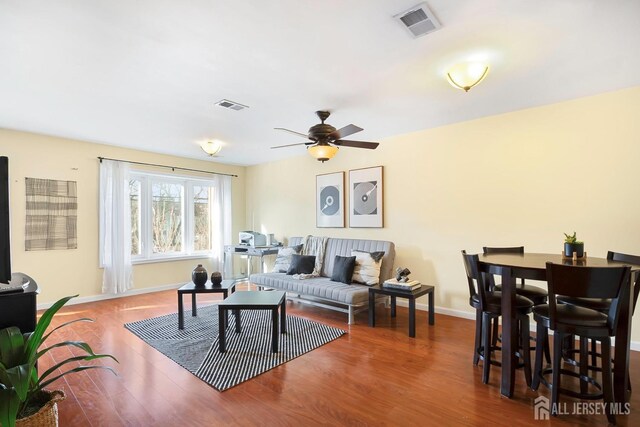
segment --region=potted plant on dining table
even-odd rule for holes
[[[576,235],[576,231],[571,235],[564,233],[565,237],[564,250],[564,256],[567,258],[573,258],[575,252],[577,258],[582,258],[584,255],[584,242],[578,241]]]

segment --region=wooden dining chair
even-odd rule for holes
[[[483,360],[483,369],[482,380],[484,384],[488,384],[491,364],[501,366],[497,361],[492,360],[492,352],[501,349],[493,344],[495,342],[492,336],[492,323],[497,324],[501,313],[501,292],[490,290],[486,274],[480,272],[478,267],[479,259],[477,254],[468,254],[463,249],[462,254],[468,282],[470,297],[469,303],[476,311],[476,322],[473,365],[477,365],[479,360]],[[516,295],[517,324],[520,343],[519,349],[522,359],[521,365],[524,369],[525,378],[527,385],[531,385],[532,374],[531,369],[530,351],[528,343],[529,337],[529,314],[534,306],[532,301],[520,295]],[[508,277],[512,277],[510,267],[496,267],[496,273]]]
[[[530,299],[535,305],[547,303],[547,291],[539,287],[530,285],[525,283],[525,279],[521,279],[515,288],[516,293]],[[483,252],[485,255],[490,254],[524,254],[524,246],[518,246],[516,247],[483,247]],[[495,290],[499,291],[501,289],[500,285],[495,285]],[[492,276],[489,280],[493,280]]]
[[[557,415],[559,395],[563,394],[580,399],[595,399],[602,398],[606,404],[608,422],[615,424],[613,386],[611,355],[611,336],[615,335],[621,304],[628,304],[631,292],[629,283],[630,267],[589,267],[546,263],[546,270],[549,293],[549,304],[536,306],[533,310],[534,318],[537,323],[537,338],[532,387],[536,391],[541,382],[551,389],[551,407],[553,415]],[[580,359],[585,360],[587,356],[586,338],[600,341],[602,351],[602,385],[598,384],[594,378],[588,376],[587,366],[585,362],[579,365],[579,372],[562,368],[562,343],[569,334],[581,337]],[[556,301],[559,296],[566,297],[595,298],[607,298],[611,300],[607,313],[575,305],[560,304]],[[551,368],[542,369],[543,347],[548,338],[548,329],[554,330],[553,356]],[[580,383],[580,392],[562,387],[561,378],[562,374],[578,378]],[[588,393],[589,383],[603,391],[596,393]],[[544,377],[550,373],[553,377],[550,383]]]

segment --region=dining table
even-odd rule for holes
[[[546,263],[550,262],[559,264],[576,265],[594,267],[611,267],[628,265],[623,263],[595,257],[584,257],[576,260],[564,257],[560,254],[532,253],[521,254],[479,254],[479,270],[486,274],[504,274],[502,278],[502,297],[501,301],[502,319],[501,395],[511,398],[514,392],[515,374],[515,368],[518,362],[516,354],[518,343],[515,296],[516,278],[540,281],[546,283]],[[631,323],[633,298],[629,298],[629,303],[621,307],[615,337],[614,363],[613,376],[615,401],[623,404],[628,402],[629,395],[628,386],[628,372],[631,335]],[[630,279],[632,287],[640,275],[640,265],[630,265],[632,273]],[[512,271],[510,277],[505,277],[508,270]]]

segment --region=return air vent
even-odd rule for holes
[[[425,35],[439,29],[441,25],[433,14],[429,9],[426,3],[421,3],[406,11],[394,16],[412,35],[415,38]]]
[[[245,105],[232,101],[225,99],[223,99],[219,101],[214,104],[217,105],[221,107],[230,109],[238,111],[249,107]]]

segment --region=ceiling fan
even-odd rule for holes
[[[309,153],[319,161],[324,162],[332,158],[337,153],[339,146],[370,149],[375,149],[380,144],[376,142],[359,141],[342,139],[342,138],[364,130],[361,128],[352,124],[350,124],[340,129],[338,129],[324,122],[330,116],[330,112],[326,111],[317,111],[316,114],[322,122],[313,126],[309,129],[308,134],[298,132],[283,128],[276,128],[274,129],[283,131],[309,139],[311,142],[307,142],[270,147],[273,149],[301,145],[306,145]]]

